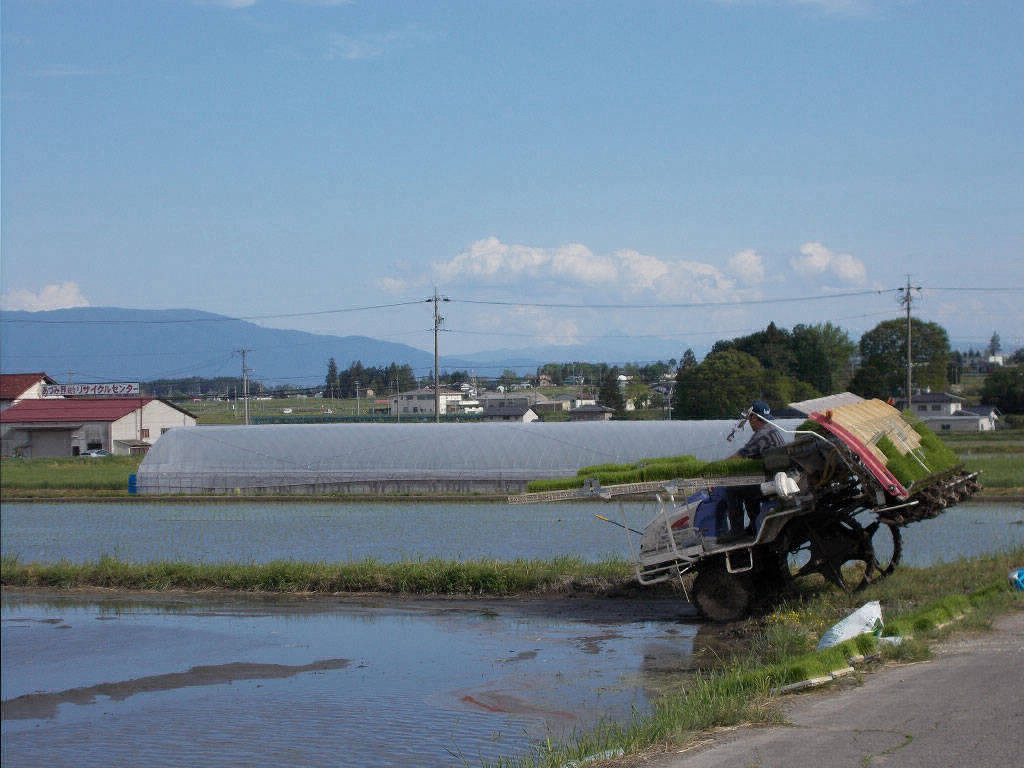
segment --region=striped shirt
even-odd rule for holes
[[[742,448],[737,452],[741,458],[761,459],[766,451],[784,445],[784,440],[781,432],[769,423],[762,423],[762,425]]]

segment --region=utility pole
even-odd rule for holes
[[[235,351],[240,353],[242,361],[242,391],[244,414],[244,424],[249,426],[248,380],[248,375],[251,371],[247,368],[246,359],[247,353],[254,350],[243,348]]]
[[[921,286],[911,286],[910,281],[910,276],[908,273],[906,287],[897,290],[902,292],[900,299],[900,303],[904,305],[906,309],[906,345],[907,349],[906,356],[906,410],[911,411],[912,397],[912,365],[911,310],[913,298],[911,291],[914,290],[921,291]]]
[[[439,374],[439,348],[438,337],[444,318],[438,314],[438,303],[442,301],[446,302],[450,301],[449,298],[439,296],[435,286],[434,295],[430,298],[426,299],[427,302],[433,302],[434,326],[433,324],[434,336],[434,394],[435,416],[435,423],[439,423],[440,409]]]

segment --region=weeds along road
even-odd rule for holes
[[[732,768],[739,766],[802,768],[858,768],[884,766],[932,768],[968,766],[975,768],[1000,768],[1021,764],[1024,741],[1024,605],[996,619],[991,633],[957,636],[934,646],[934,658],[926,662],[889,666],[865,677],[862,686],[830,689],[794,696],[782,703],[785,724],[777,726],[748,726],[719,732],[685,751],[633,757],[616,762],[617,766],[643,766],[647,768]]]

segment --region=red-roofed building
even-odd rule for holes
[[[151,397],[123,398],[24,399],[0,413],[0,453],[6,456],[45,457],[75,456],[90,450],[99,449],[122,455],[145,453],[156,439],[171,428],[195,426],[196,419],[194,415],[166,401]]]
[[[0,374],[0,412],[25,399],[37,399],[41,397],[41,386],[46,385],[55,385],[56,381],[44,373],[21,373],[17,374]]]

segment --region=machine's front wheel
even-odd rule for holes
[[[753,608],[755,595],[755,586],[750,572],[730,574],[726,569],[724,558],[718,557],[702,563],[693,585],[693,601],[695,606],[704,617],[712,621],[721,622],[736,621],[747,617]]]

